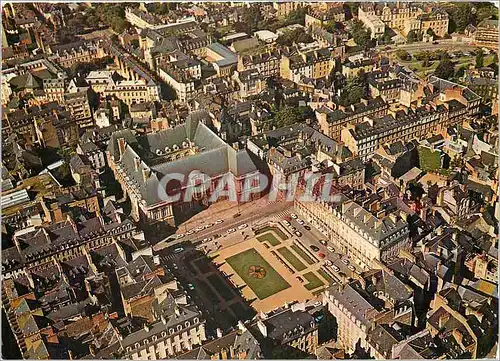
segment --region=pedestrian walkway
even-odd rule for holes
[[[291,209],[287,209],[287,210],[282,211],[273,216],[273,220],[279,221],[284,219],[285,217],[290,215],[291,211]]]

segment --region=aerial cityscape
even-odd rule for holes
[[[498,3],[490,2],[88,2],[2,3],[2,123],[1,168],[2,264],[2,359],[30,359],[469,359],[498,357],[498,234],[499,206],[498,61]]]

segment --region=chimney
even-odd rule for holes
[[[238,329],[243,332],[245,332],[247,329],[244,323],[242,322],[244,321],[239,320],[238,323]]]
[[[118,138],[118,142],[119,156],[121,160],[122,155],[123,155],[125,150],[126,142],[124,138]]]
[[[139,171],[140,162],[140,158],[139,157],[135,157],[134,160],[134,165],[136,173],[138,171]]]
[[[217,335],[217,338],[221,338],[223,337],[223,333],[221,329],[219,328],[218,327],[216,331]]]
[[[427,207],[426,209],[425,207],[420,210],[420,217],[424,222],[426,221],[427,213]]]
[[[146,183],[150,175],[150,170],[146,168],[144,169],[142,169],[143,180],[145,184]]]
[[[259,330],[264,337],[267,337],[267,329],[266,325],[261,321],[263,320],[259,320],[257,323],[257,325],[259,329]]]
[[[462,332],[458,329],[457,328],[453,330],[452,333],[456,340],[460,345],[463,345],[463,336]]]
[[[160,259],[159,255],[154,255],[153,257],[153,261],[155,265],[159,265],[160,263]]]
[[[447,312],[443,314],[439,317],[439,328],[442,328],[449,319],[450,318],[450,314]]]
[[[53,204],[52,213],[53,222],[55,223],[60,222],[64,220],[62,211],[60,207],[56,204]]]
[[[161,317],[162,324],[163,323],[165,326],[167,324],[167,320],[163,314]]]
[[[149,325],[145,323],[144,325],[144,329],[147,333],[148,331],[149,333],[150,329]]]
[[[366,212],[364,216],[363,221],[365,224],[370,220],[372,215],[368,212]]]

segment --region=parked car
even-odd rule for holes
[[[283,221],[283,222],[286,226],[290,226],[291,225],[290,222],[289,222],[286,220]]]
[[[178,270],[178,267],[176,263],[173,263],[172,266],[174,270]]]
[[[344,258],[345,259],[343,259],[340,261],[346,265],[349,265],[349,260],[348,260]]]
[[[242,225],[238,226],[238,230],[239,229],[241,230],[246,228],[249,226],[246,224],[240,224]]]
[[[180,239],[184,237],[186,235],[182,234],[178,234],[176,237],[176,239]]]
[[[348,265],[348,269],[354,272],[356,271],[355,267],[351,265]]]
[[[319,247],[318,247],[314,245],[310,245],[310,247],[314,252],[318,252],[319,251]]]
[[[290,215],[293,219],[297,219],[298,217],[295,213],[291,213]]]
[[[208,242],[209,242],[213,239],[211,237],[207,237],[202,240],[203,243]]]
[[[315,302],[313,305],[314,307],[318,307],[322,305],[322,302],[318,301],[319,302]]]
[[[333,252],[331,253],[335,252],[334,248],[330,246],[327,247],[327,248],[329,252]]]
[[[319,242],[324,245],[327,246],[328,242],[325,240],[320,240]]]
[[[207,229],[213,226],[215,224],[211,223],[209,223],[205,225],[204,228]]]
[[[296,236],[301,237],[302,235],[303,234],[299,231],[295,231],[295,235],[298,235]]]
[[[201,226],[199,227],[198,227],[194,230],[197,232],[199,232],[205,229],[205,226]]]
[[[189,283],[187,285],[190,290],[194,290],[195,288],[193,284]]]
[[[331,262],[333,261],[327,260],[326,259],[325,264],[328,266],[332,266],[333,263]]]
[[[340,271],[339,267],[335,266],[337,265],[332,265],[331,267],[335,272],[339,272]]]
[[[297,218],[297,220],[296,220],[300,225],[304,225],[305,222],[302,220]]]
[[[182,247],[177,247],[179,248],[175,248],[173,252],[176,253],[180,253],[184,251],[184,248]]]
[[[321,258],[325,258],[326,256],[324,253],[320,252],[318,252],[318,256]]]
[[[215,223],[216,224],[220,224],[224,222],[222,219],[218,219],[220,220],[216,220]]]
[[[296,279],[301,283],[305,282],[304,281],[301,277],[297,276],[296,275]]]
[[[191,235],[195,233],[195,231],[194,230],[190,230],[185,233],[187,235]]]
[[[236,229],[232,228],[227,231],[228,234],[232,233],[236,231]]]
[[[304,225],[304,228],[309,231],[311,230],[311,227],[307,225]]]

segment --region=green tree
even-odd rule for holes
[[[401,49],[396,51],[396,56],[400,59],[404,61],[407,61],[411,59],[411,55],[406,51]]]
[[[243,12],[242,21],[245,25],[246,23],[246,32],[250,34],[251,34],[255,31],[258,30],[258,24],[262,19],[260,8],[260,6],[261,5],[253,3],[249,8],[246,8],[244,14]]]
[[[437,36],[436,35],[432,28],[428,28],[426,32],[427,34],[428,35],[433,37]]]
[[[358,20],[356,20],[352,22],[352,24],[351,33],[354,41],[358,46],[363,47],[367,47],[371,40],[370,31],[370,30],[366,28],[362,22]]]
[[[408,34],[407,35],[407,41],[408,43],[412,43],[416,41],[417,41],[417,32],[414,30],[410,30]]]
[[[473,24],[475,22],[474,15],[472,9],[472,4],[463,2],[464,3],[454,3],[454,6],[450,8],[449,13],[450,17],[449,24],[449,32],[452,33],[456,31],[462,33],[469,24]]]
[[[476,68],[480,68],[484,66],[484,55],[482,50],[480,48],[478,52],[476,55],[475,62],[475,66]]]
[[[312,112],[310,107],[292,107],[286,106],[278,111],[275,115],[272,124],[277,127],[281,127],[290,125],[299,122],[301,122],[310,117]]]
[[[450,79],[454,74],[454,64],[448,59],[444,59],[442,60],[441,60],[434,72],[434,76],[444,79]]]
[[[339,100],[341,105],[347,106],[358,103],[365,94],[365,89],[363,84],[364,84],[362,77],[358,77],[348,81],[344,90],[341,95]]]

